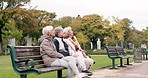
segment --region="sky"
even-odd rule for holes
[[[37,9],[41,10],[45,10],[49,12],[55,12],[57,16],[57,18],[62,18],[60,17],[68,16],[77,17],[79,14],[82,18],[84,15],[97,14],[104,17],[102,18],[106,18],[110,19],[113,17],[111,16],[118,17],[120,19],[127,18],[133,21],[133,22],[132,26],[141,31],[141,30],[146,28],[147,26],[148,28],[148,0],[31,0],[29,7],[31,6],[33,7],[37,6]]]

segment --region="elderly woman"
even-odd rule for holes
[[[65,56],[70,56],[69,52],[68,51],[68,46],[63,40],[63,29],[60,25],[58,28],[57,26],[54,30],[55,34],[54,41],[54,43],[56,47],[57,52],[58,52],[64,55]]]
[[[73,37],[73,32],[71,27],[68,27],[64,28],[64,36],[63,34],[64,40],[69,47],[68,46],[69,53],[70,55],[76,58],[78,58],[76,59],[81,61],[81,64],[82,72],[86,73],[90,73],[92,72],[88,71],[93,64],[94,64],[94,60],[86,56],[86,55],[83,49],[81,49],[79,42],[78,42],[76,37],[74,35]],[[85,61],[85,64],[82,62]]]
[[[68,78],[73,78],[72,73],[73,71],[75,75],[75,78],[81,78],[85,77],[83,78],[87,77],[85,74],[81,73],[80,74],[77,68],[76,63],[76,62],[75,58],[71,57],[65,57],[61,54],[56,51],[55,46],[53,42],[53,38],[54,34],[53,30],[53,26],[47,26],[42,29],[42,34],[43,34],[39,40],[41,42],[40,47],[40,53],[46,66],[63,66],[67,68],[67,74]]]
[[[70,53],[74,52],[72,51],[68,48],[72,48],[68,45],[67,46],[68,42],[67,44],[63,41],[63,28],[61,27],[57,27],[54,29],[55,35],[54,42],[56,46],[57,51],[65,56],[70,56],[68,55],[75,57],[77,61],[78,66],[80,73],[82,70],[82,73],[85,73],[90,76],[91,75],[93,74],[87,70],[89,69],[86,67],[87,62],[87,58],[85,62],[85,59],[82,54],[81,52],[77,52],[74,54],[73,55]],[[86,65],[85,63],[86,61]],[[88,67],[90,67],[89,65]]]

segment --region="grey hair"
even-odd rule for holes
[[[54,29],[55,36],[58,36],[58,33],[64,30],[63,29],[61,26],[59,26]]]
[[[43,36],[44,35],[48,35],[48,31],[49,32],[53,30],[53,26],[47,26],[43,28],[42,31]]]
[[[68,37],[70,29],[71,30],[73,29],[69,26],[65,28],[64,29],[64,35],[63,36],[64,38]]]

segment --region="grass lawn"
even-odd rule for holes
[[[11,64],[11,60],[9,56],[0,56],[0,78],[20,78],[18,74],[15,73],[13,69]],[[112,62],[111,63],[111,59],[110,59],[106,56],[92,56],[92,60],[93,58],[96,62],[95,66],[94,64],[93,67],[92,66],[91,71],[96,70],[110,66],[111,66]],[[56,72],[50,72],[48,73],[42,74],[40,75],[30,74],[29,73],[28,78],[56,78]],[[116,62],[116,64],[119,64],[119,59],[117,59]],[[65,76],[66,71],[64,71],[63,73]],[[126,61],[125,58],[124,61]],[[132,62],[132,59],[131,60]]]

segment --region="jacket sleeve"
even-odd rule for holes
[[[42,46],[41,44],[42,49],[44,52],[46,54],[50,57],[55,58],[60,58],[65,57],[63,55],[57,52],[54,48],[54,43],[49,41],[46,39],[44,41],[43,39]]]
[[[59,52],[59,43],[57,39],[54,39],[54,44],[56,48],[57,52]]]
[[[76,37],[76,36],[73,37],[77,40],[76,41],[78,44],[79,49],[82,49]]]

